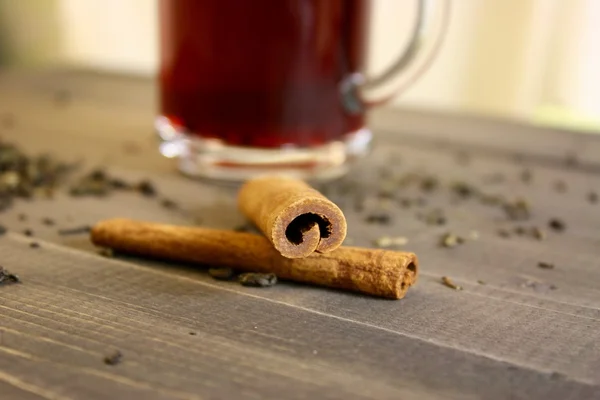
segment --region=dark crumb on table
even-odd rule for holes
[[[16,275],[11,273],[7,270],[4,267],[0,266],[0,286],[5,285],[13,284],[21,282],[20,278]]]
[[[29,245],[30,248],[40,248],[40,244],[37,242],[31,242]]]
[[[598,203],[599,197],[599,195],[595,192],[593,191],[588,193],[587,198],[589,202],[589,203],[594,204]]]
[[[29,229],[25,229],[23,232],[23,233],[25,236],[29,236],[30,237],[34,235],[33,230]]]
[[[68,228],[58,229],[58,234],[62,236],[71,235],[82,234],[86,234],[90,232],[92,228],[88,225],[84,225],[78,227]]]
[[[525,227],[521,226],[517,226],[516,228],[515,226],[515,233],[518,235],[523,235],[527,232],[526,231]]]
[[[64,106],[69,104],[71,100],[72,96],[72,94],[69,90],[63,89],[61,89],[54,92],[54,101],[56,105],[60,106]]]
[[[526,220],[530,218],[530,208],[529,203],[523,199],[519,199],[513,202],[508,202],[503,205],[503,208],[508,218],[512,220]]]
[[[390,223],[391,222],[391,218],[389,214],[381,213],[377,213],[379,214],[371,214],[367,216],[365,220],[367,223],[374,224],[379,224],[386,225]]]
[[[460,244],[464,243],[464,239],[461,237],[451,233],[447,233],[442,236],[440,243],[442,247],[451,248],[451,247],[455,247]]]
[[[457,285],[454,283],[452,281],[449,277],[445,276],[444,275],[441,279],[443,284],[448,287],[455,290],[463,290],[463,288],[461,286]]]
[[[42,223],[47,226],[52,226],[56,223],[55,222],[52,218],[46,217],[42,219]]]
[[[531,183],[532,179],[532,173],[530,169],[523,169],[520,174],[520,178],[523,183]]]
[[[469,198],[477,193],[477,190],[471,185],[465,182],[459,182],[452,183],[451,188],[452,192],[462,198]]]
[[[143,195],[148,197],[152,197],[156,195],[157,192],[153,184],[148,180],[143,180],[138,184],[137,188],[139,192]]]
[[[189,335],[194,336],[196,335],[196,332],[192,331],[191,332],[190,330]]]
[[[546,237],[546,232],[540,228],[538,227],[533,227],[532,230],[532,235],[535,239],[540,240],[540,241],[545,239]]]
[[[566,227],[565,223],[561,220],[557,218],[554,218],[550,220],[548,224],[550,228],[556,231],[562,232],[563,231],[567,228]]]
[[[567,183],[561,180],[557,180],[554,184],[554,188],[556,192],[560,193],[564,193],[567,192]]]
[[[510,232],[506,229],[499,229],[497,232],[500,237],[505,238],[509,238],[511,236]]]
[[[122,362],[123,355],[122,354],[119,350],[116,350],[116,351],[109,355],[105,357],[104,358],[104,363],[108,365],[116,365]]]
[[[238,279],[240,284],[244,286],[259,287],[269,287],[275,285],[277,282],[277,276],[272,273],[242,273]]]
[[[99,255],[103,256],[104,257],[110,258],[114,256],[114,252],[113,249],[109,248],[103,248],[98,251]]]
[[[178,207],[177,203],[174,201],[170,199],[164,198],[166,199],[162,199],[160,203],[162,207],[163,207],[167,209],[177,209]]]
[[[229,280],[233,278],[235,274],[234,270],[230,268],[209,268],[208,272],[211,277],[218,280]]]
[[[538,263],[538,267],[539,267],[543,269],[554,269],[554,264],[546,262],[541,261],[539,262]]]

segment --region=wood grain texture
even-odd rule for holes
[[[342,208],[349,224],[346,245],[367,246],[382,235],[408,237],[405,249],[420,255],[420,281],[400,303],[284,282],[266,290],[213,281],[201,268],[132,258],[107,259],[98,256],[86,237],[57,235],[57,229],[117,217],[230,229],[244,222],[235,205],[235,188],[217,187],[174,174],[175,164],[158,156],[151,131],[154,89],[149,81],[82,73],[49,72],[36,74],[12,73],[0,75],[0,115],[8,111],[17,118],[13,129],[0,128],[0,135],[32,152],[48,150],[67,158],[84,157],[87,166],[109,165],[111,171],[134,181],[151,176],[159,190],[159,199],[148,199],[128,192],[103,199],[73,199],[60,192],[54,200],[21,201],[0,216],[0,222],[12,230],[0,239],[0,264],[23,278],[23,284],[0,287],[0,390],[16,399],[330,398],[425,399],[600,399],[600,205],[586,201],[589,191],[600,191],[600,140],[596,137],[527,126],[519,123],[410,112],[375,112],[372,125],[381,129],[375,151],[352,175],[340,182],[318,188]],[[501,208],[481,204],[476,197],[458,198],[451,188],[456,181],[468,183],[489,194],[526,198],[532,207],[529,221],[509,221]],[[394,187],[394,198],[363,195],[388,190],[395,178],[414,172],[438,176],[441,188],[426,195],[417,187]],[[508,239],[497,235],[499,227],[512,231],[519,227],[539,226],[547,231],[546,241],[513,234]],[[450,249],[439,247],[439,237],[449,231],[468,237],[476,230],[479,238]],[[418,215],[442,207],[448,223],[442,226],[427,226]],[[73,91],[73,104],[56,109],[52,93],[63,87]],[[102,359],[117,348],[124,354],[121,365],[106,366]],[[166,210],[158,204],[163,195],[178,200],[181,210]],[[568,228],[562,233],[548,229],[548,219],[560,217]],[[22,230],[32,228],[42,247],[32,250]],[[369,216],[386,210],[389,224],[367,223]],[[439,283],[444,274],[464,288],[454,291]],[[135,142],[142,150],[133,154],[124,150],[124,142]],[[568,191],[558,194],[554,188],[558,180],[568,182]],[[58,223],[53,227],[42,225],[41,218],[51,215]],[[536,267],[539,260],[554,263],[552,271]],[[579,163],[567,163],[566,154],[576,151]],[[524,168],[532,171],[531,182],[521,180]],[[426,199],[406,206],[402,199]],[[30,217],[25,222],[17,217],[21,212]],[[502,179],[489,179],[500,172]]]

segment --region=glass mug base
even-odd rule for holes
[[[347,173],[352,163],[368,153],[372,142],[372,134],[369,129],[363,128],[347,133],[341,140],[310,148],[290,146],[276,149],[244,147],[228,145],[221,140],[190,135],[175,126],[165,117],[158,117],[155,124],[156,132],[160,141],[160,153],[167,158],[179,158],[179,170],[187,176],[233,182],[241,182],[258,175],[272,173],[284,174],[301,179],[317,181],[324,181],[336,179]]]

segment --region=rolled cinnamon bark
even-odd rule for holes
[[[345,239],[347,228],[346,220],[341,210],[332,202],[320,193],[302,181],[287,177],[269,176],[251,179],[243,185],[238,194],[238,205],[241,211],[258,227],[274,246],[284,257],[293,258],[300,258],[305,257],[315,252],[324,253],[334,250],[340,246]]]
[[[418,271],[418,261],[416,255],[411,253],[352,247],[341,247],[334,251],[324,254],[314,254],[306,258],[294,259],[283,257],[264,236],[225,230],[176,226],[121,219],[114,219],[101,222],[94,226],[91,232],[91,239],[94,244],[127,253],[178,261],[194,262],[206,265],[228,267],[241,271],[273,273],[282,279],[359,292],[391,299],[399,299],[403,297],[410,286],[416,282]]]

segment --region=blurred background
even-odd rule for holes
[[[587,131],[600,131],[600,0],[453,0],[451,22],[443,47],[430,70],[392,103],[395,107],[441,110],[445,112],[477,114]],[[0,0],[0,66],[31,68],[62,66],[140,75],[151,77],[157,72],[157,5],[153,0]],[[370,73],[381,70],[395,57],[406,42],[415,16],[415,2],[407,0],[373,0],[372,32],[369,66]]]

